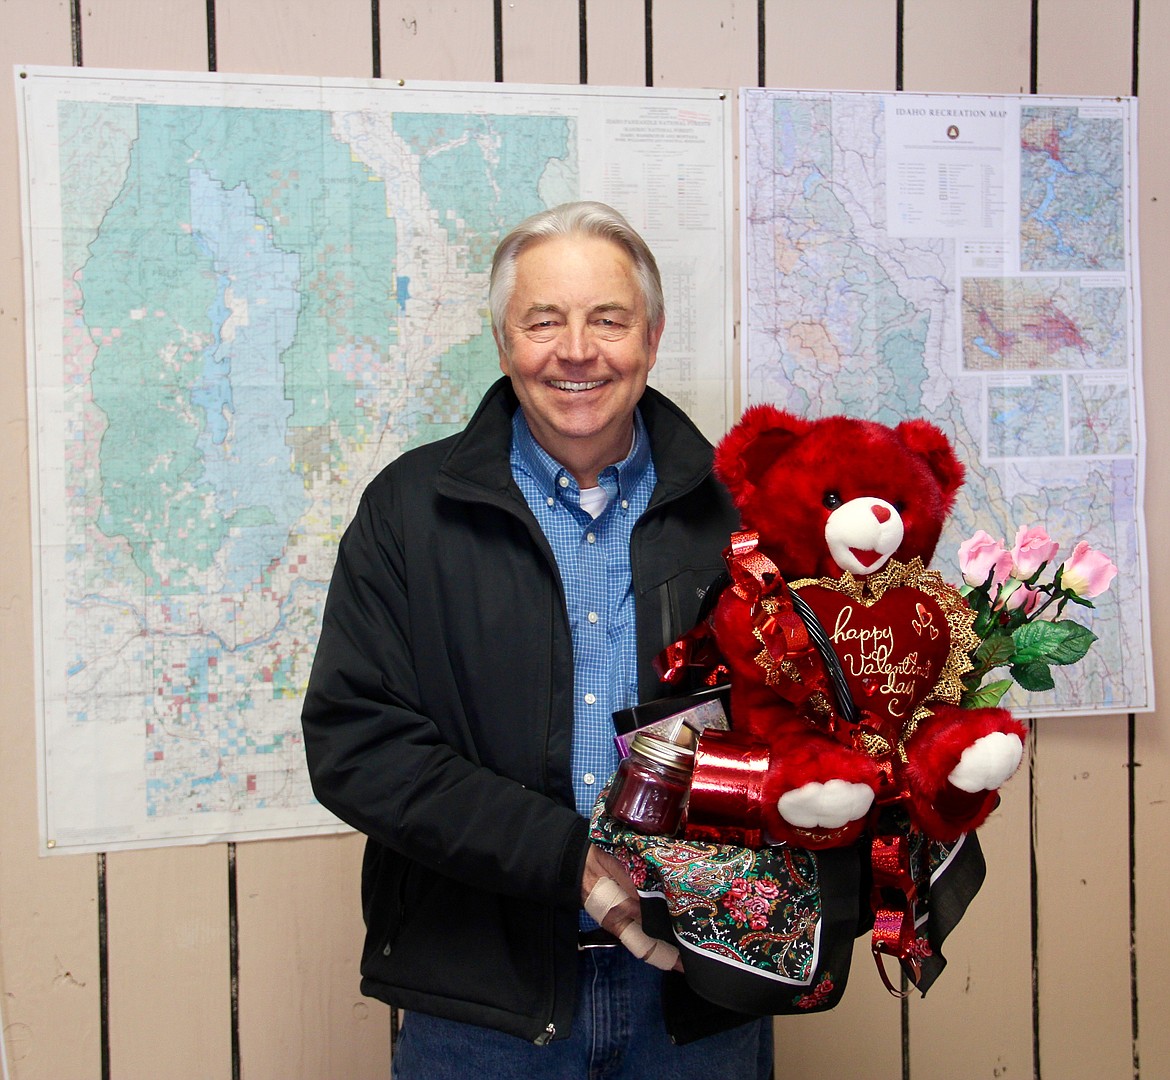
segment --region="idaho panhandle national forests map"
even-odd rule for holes
[[[338,540],[370,479],[403,450],[458,430],[499,371],[486,305],[489,262],[498,239],[526,215],[573,198],[600,198],[622,209],[660,252],[670,316],[656,374],[658,384],[686,404],[712,436],[726,427],[730,321],[693,319],[698,303],[728,311],[730,109],[717,93],[468,87],[21,69],[16,80],[21,112],[28,288],[43,834],[45,849],[67,851],[329,831],[338,825],[311,797],[298,719]]]
[[[1143,458],[1136,202],[1136,101],[1117,99],[790,92],[749,89],[741,94],[745,345],[743,351],[744,405],[768,400],[807,415],[849,414],[891,423],[918,415],[935,420],[955,442],[969,474],[932,566],[958,585],[957,546],[980,528],[1012,545],[1018,527],[1042,524],[1062,545],[1061,560],[1081,538],[1113,557],[1120,574],[1094,608],[1067,612],[1099,635],[1084,662],[1055,670],[1055,691],[1008,698],[1021,715],[1113,713],[1150,710],[1153,704],[1142,489]]]

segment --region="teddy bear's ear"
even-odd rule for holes
[[[932,423],[923,419],[912,419],[899,424],[895,430],[905,446],[922,457],[939,483],[948,502],[964,481],[965,467],[955,455],[952,445],[943,432]]]
[[[810,427],[810,422],[766,403],[746,409],[740,420],[716,446],[714,462],[715,473],[733,494],[737,505],[742,505],[768,470],[788,447],[801,439]]]

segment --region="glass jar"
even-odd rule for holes
[[[648,734],[638,734],[632,739],[629,756],[622,760],[607,795],[606,809],[612,817],[638,832],[650,835],[672,836],[679,830],[686,805],[694,756],[693,750]]]

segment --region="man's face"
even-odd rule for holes
[[[495,330],[502,372],[510,377],[532,433],[541,446],[570,470],[583,486],[594,486],[598,470],[625,457],[631,446],[634,411],[655,361],[663,324],[650,328],[631,258],[621,246],[604,238],[578,235],[541,240],[525,248],[516,259],[515,287],[507,310],[503,332]]]

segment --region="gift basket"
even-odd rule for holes
[[[624,863],[641,896],[644,931],[676,945],[688,984],[713,1003],[756,1016],[832,1009],[844,992],[856,935],[869,932],[879,975],[892,994],[904,992],[884,961],[893,957],[908,983],[924,994],[946,964],[940,949],[982,884],[986,867],[974,832],[998,803],[998,790],[1020,763],[1027,731],[999,702],[1013,680],[1033,690],[1051,686],[1050,665],[1075,663],[1095,639],[1088,629],[1060,616],[1069,603],[1088,606],[1116,572],[1107,559],[1080,543],[1048,584],[1040,582],[1059,545],[1039,529],[1021,529],[1012,551],[981,532],[959,551],[965,584],[957,589],[927,567],[965,472],[941,430],[924,420],[906,421],[894,427],[841,417],[805,420],[767,405],[751,408],[716,448],[715,471],[733,494],[744,524],[724,553],[728,572],[710,589],[696,628],[658,657],[659,674],[673,695],[614,717],[621,765],[594,808],[590,838]],[[1010,678],[987,683],[993,669],[1007,666]]]

